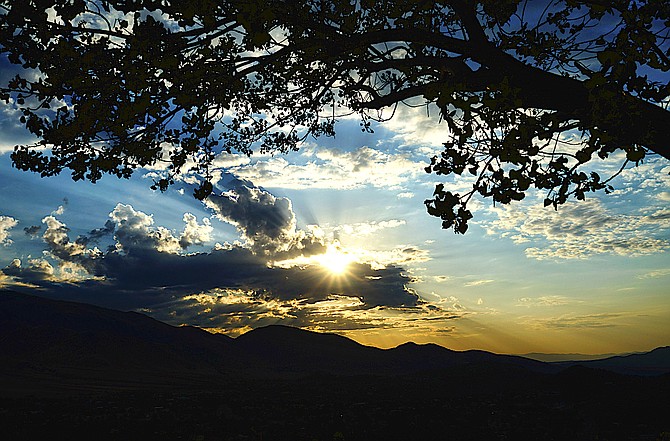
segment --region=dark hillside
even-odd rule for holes
[[[257,329],[235,339],[187,327],[173,327],[140,314],[115,311],[82,304],[55,301],[5,291],[0,293],[0,418],[4,438],[15,440],[212,440],[395,440],[420,439],[480,440],[489,439],[654,441],[670,430],[667,398],[670,394],[670,374],[643,377],[578,366],[563,368],[537,361],[479,351],[456,352],[436,345],[405,344],[387,351],[365,346],[343,337],[278,326]],[[624,358],[629,367],[662,358],[666,347],[646,357]]]

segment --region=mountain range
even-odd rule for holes
[[[665,440],[670,432],[667,398],[670,393],[670,349],[665,347],[643,354],[609,357],[602,360],[548,363],[521,357],[478,351],[453,351],[437,345],[408,343],[386,350],[362,345],[339,335],[312,332],[284,326],[261,327],[235,338],[188,326],[174,327],[135,312],[123,312],[82,304],[47,299],[8,291],[0,291],[0,423],[4,438],[18,441],[92,439],[103,441],[132,440],[271,440],[286,441],[447,439],[454,440],[506,439],[523,440]]]
[[[658,348],[648,353],[617,356],[596,360],[547,363],[519,356],[503,355],[477,350],[455,351],[433,344],[408,343],[387,350],[361,345],[343,336],[308,331],[277,325],[255,329],[234,339],[222,334],[214,334],[189,326],[175,327],[135,312],[122,312],[85,304],[53,300],[3,290],[0,294],[0,352],[4,356],[0,366],[0,381],[17,391],[51,387],[76,388],[135,387],[173,387],[224,382],[232,376],[250,378],[288,378],[311,375],[355,376],[368,375],[405,375],[430,372],[478,371],[483,372],[527,371],[535,373],[554,374],[577,365],[589,368],[609,370],[620,374],[658,375],[670,372],[670,347]]]

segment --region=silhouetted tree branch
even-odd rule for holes
[[[432,159],[427,171],[446,175],[467,173],[476,178],[471,191],[461,196],[438,186],[432,199],[426,201],[428,212],[443,219],[443,226],[464,233],[471,215],[466,204],[475,193],[501,203],[523,199],[530,188],[547,191],[546,205],[559,206],[572,196],[582,200],[587,192],[610,189],[607,179],[586,168],[592,159],[623,151],[627,162],[639,163],[650,151],[670,159],[670,113],[665,108],[670,92],[667,73],[670,68],[670,5],[664,0],[631,1],[523,0],[372,1],[306,0],[301,2],[246,0],[184,2],[144,1],[83,1],[16,0],[0,2],[0,51],[27,70],[2,86],[0,98],[21,108],[21,121],[39,140],[37,145],[17,146],[12,156],[15,167],[49,176],[68,169],[74,179],[99,180],[104,173],[128,178],[135,169],[168,160],[170,166],[154,187],[164,190],[188,164],[204,178],[195,195],[204,199],[212,191],[210,166],[220,152],[291,151],[309,136],[333,136],[337,117],[352,112],[360,113],[364,130],[370,130],[370,121],[385,121],[384,109],[405,102],[435,104],[450,130],[441,155]],[[582,136],[580,146],[564,146],[560,137],[574,130]]]

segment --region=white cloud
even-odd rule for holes
[[[645,162],[635,167],[631,166],[623,171],[613,184],[617,188],[629,189],[633,193],[639,193],[645,190],[651,190],[653,194],[659,196],[666,192],[670,189],[670,166],[667,159],[658,157],[645,158]],[[613,158],[613,161],[609,162],[610,166],[615,167],[619,166],[624,160],[624,153],[618,153],[618,157]],[[666,190],[658,195],[660,189]],[[660,200],[666,200],[661,195]]]
[[[519,302],[517,306],[529,307],[538,306],[560,306],[578,302],[578,304],[582,302],[562,296],[556,295],[552,295],[548,296],[542,296],[533,298],[529,297],[525,297],[518,299]]]
[[[114,225],[114,236],[122,250],[128,251],[134,248],[154,249],[158,251],[176,254],[192,245],[202,245],[211,240],[212,227],[209,219],[204,218],[202,224],[198,224],[197,219],[192,213],[183,214],[184,228],[181,234],[177,237],[168,229],[162,226],[154,227],[153,216],[135,209],[130,205],[125,205],[119,203],[109,215]]]
[[[0,243],[6,246],[11,244],[13,240],[9,239],[10,232],[8,231],[18,224],[17,220],[11,217],[7,216],[0,216]]]
[[[404,266],[417,263],[424,262],[431,260],[428,251],[412,245],[406,245],[397,247],[391,250],[371,251],[373,250],[358,250],[356,253],[358,261],[364,263],[371,265],[372,268],[377,269],[384,268],[388,266]]]
[[[134,209],[131,205],[126,205],[119,203],[109,215],[110,219],[116,224],[114,237],[123,250],[129,251],[135,248],[142,249],[154,249],[163,252],[177,253],[181,248],[179,243],[179,239],[175,238],[169,230],[163,227],[153,228],[154,223],[153,216]]]
[[[68,236],[69,229],[61,222],[53,216],[49,215],[42,219],[42,221],[47,227],[43,235],[43,239],[50,247],[50,252],[57,257],[65,259],[74,256],[82,255],[87,250],[84,246],[75,242],[71,242]]]
[[[525,249],[527,257],[538,259],[584,259],[597,254],[608,254],[636,256],[663,252],[670,247],[670,243],[661,235],[670,229],[670,210],[661,208],[652,210],[645,214],[616,214],[606,208],[600,200],[593,198],[583,201],[569,202],[555,210],[536,205],[513,204],[490,209],[497,215],[497,220],[482,223],[489,234],[509,238],[517,244],[532,242],[534,246]]]
[[[300,157],[308,162],[303,165],[287,161],[284,157],[274,157],[247,165],[232,168],[231,172],[241,178],[251,180],[259,186],[297,189],[320,188],[352,189],[368,186],[382,188],[399,189],[405,183],[424,172],[425,164],[413,161],[408,154],[390,154],[368,147],[361,147],[352,151],[344,151],[336,149],[322,149],[304,148]]]
[[[463,286],[465,287],[469,287],[480,286],[492,283],[494,282],[494,280],[488,279],[483,279],[481,280],[477,280],[465,283]]]
[[[396,108],[394,116],[391,120],[385,123],[385,128],[396,133],[395,138],[408,145],[416,146],[417,144],[423,147],[422,153],[429,157],[442,150],[442,143],[447,140],[449,133],[448,125],[444,122],[440,123],[439,110],[434,104],[427,107],[412,107],[401,105]],[[418,98],[414,104],[422,104],[423,100]]]
[[[8,276],[15,285],[23,286],[38,287],[42,282],[67,283],[78,282],[92,279],[101,280],[100,277],[91,276],[86,268],[80,263],[82,259],[76,259],[73,255],[71,260],[65,260],[58,258],[51,252],[44,252],[45,256],[52,258],[56,258],[56,268],[46,258],[32,259],[28,259],[27,266],[18,258],[13,259],[9,265],[0,271],[0,276]]]
[[[644,274],[639,275],[638,278],[641,279],[658,278],[663,277],[670,276],[670,268],[665,268],[667,269],[660,269],[652,271],[650,271]]]
[[[64,205],[60,205],[58,208],[51,213],[54,216],[58,215],[62,215],[65,211],[65,207]]]
[[[212,163],[212,167],[219,168],[228,169],[233,167],[237,167],[248,164],[252,161],[250,159],[247,155],[241,154],[237,154],[222,152],[216,156]]]
[[[391,219],[392,220],[363,222],[352,224],[342,224],[331,229],[337,233],[342,233],[354,237],[367,236],[376,233],[381,230],[392,228],[396,228],[406,224],[405,220]]]
[[[63,278],[69,280],[83,277],[92,266],[95,260],[102,255],[101,251],[96,248],[88,249],[85,244],[77,241],[72,242],[68,236],[69,228],[63,223],[51,215],[42,219],[42,221],[47,227],[42,237],[44,242],[48,245],[48,255],[56,259],[60,264],[61,268],[59,268]],[[32,267],[36,266],[31,264]]]
[[[211,235],[213,231],[209,218],[204,218],[202,225],[198,224],[196,216],[190,213],[185,213],[182,220],[186,223],[183,231],[179,238],[179,243],[182,249],[184,249],[194,244],[198,245],[202,245],[212,239]]]

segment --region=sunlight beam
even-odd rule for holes
[[[317,263],[334,275],[341,275],[345,273],[350,263],[354,260],[352,256],[347,253],[341,251],[341,249],[336,245],[329,245],[326,253],[315,257]]]

